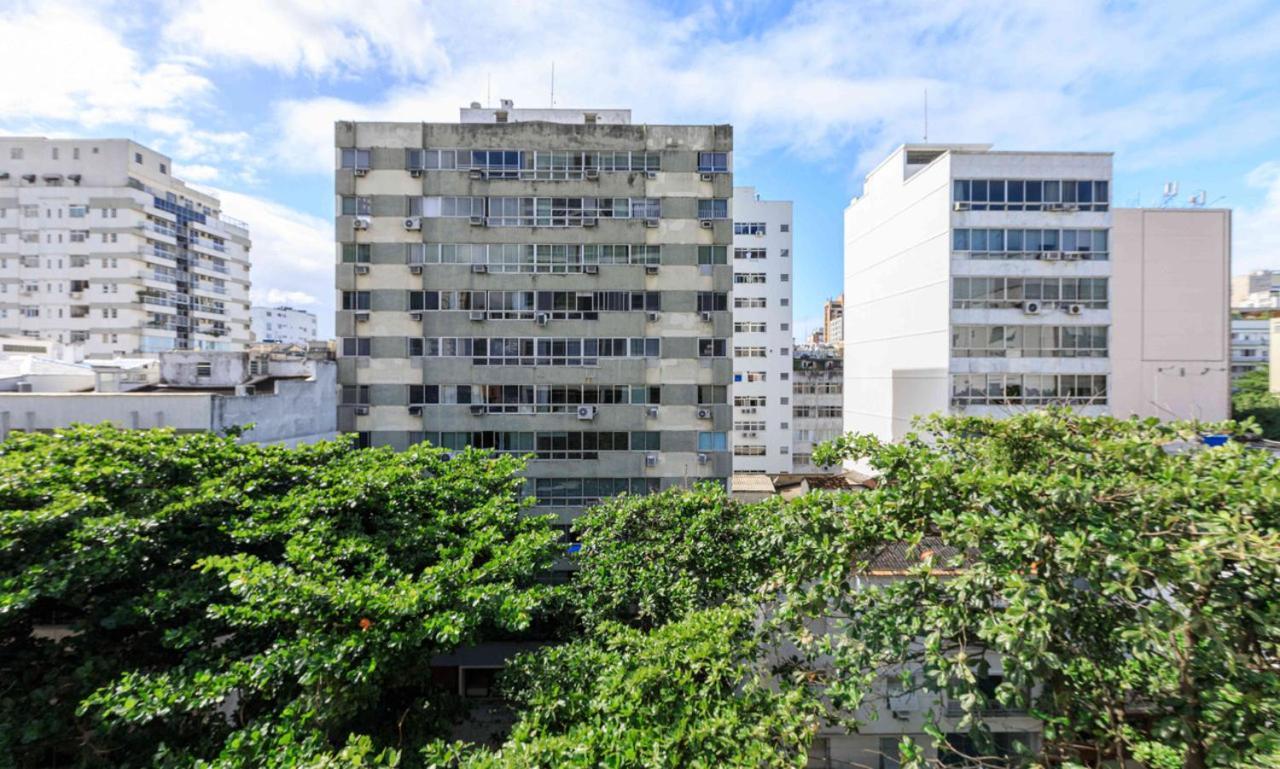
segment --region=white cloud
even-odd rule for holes
[[[1268,161],[1252,170],[1245,181],[1251,186],[1265,190],[1264,198],[1257,206],[1238,208],[1234,215],[1234,240],[1232,274],[1241,274],[1260,269],[1280,269],[1280,161]]]
[[[220,199],[224,213],[248,223],[252,243],[250,260],[253,300],[277,303],[319,305],[322,335],[332,334],[332,305],[335,244],[332,221],[300,212],[281,204],[252,195],[212,187],[207,190]]]
[[[177,164],[174,168],[174,176],[188,182],[199,183],[208,183],[217,180],[221,175],[219,169],[209,165],[195,164]]]
[[[127,43],[121,31],[111,25],[91,3],[63,4],[50,0],[38,3],[18,2],[0,12],[0,70],[6,73],[5,84],[0,90],[0,117],[8,121],[66,120],[87,127],[141,120],[150,113],[170,110],[199,100],[213,87],[187,63],[167,60],[148,65]]]
[[[411,0],[382,0],[372,3],[343,0],[197,0],[180,4],[164,30],[164,38],[173,50],[219,61],[250,64],[294,74],[327,75],[345,72],[366,72],[384,64],[393,74],[423,76],[444,64],[445,59],[435,39],[429,5]]]

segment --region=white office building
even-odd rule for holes
[[[733,243],[733,379],[732,394],[734,402],[733,447],[733,473],[783,473],[791,471],[792,315],[792,201],[763,201],[753,187],[735,187],[733,201],[734,230]]]
[[[161,352],[174,349],[241,350],[249,340],[249,235],[246,226],[220,214],[220,202],[173,177],[170,158],[125,139],[57,139],[0,137],[0,334],[41,338],[82,346],[85,354],[96,356]]]
[[[896,439],[905,434],[914,416],[938,412],[996,416],[1052,404],[1070,405],[1081,413],[1174,417],[1225,418],[1227,410],[1227,315],[1230,212],[1204,209],[1111,211],[1111,154],[1060,152],[995,152],[987,145],[906,145],[895,151],[866,177],[863,194],[852,201],[845,213],[845,429]]]
[[[286,306],[266,306],[254,305],[251,309],[252,320],[251,324],[255,341],[262,343],[285,344],[304,344],[317,338],[317,317],[315,313]]]

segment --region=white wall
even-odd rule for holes
[[[862,197],[855,198],[845,210],[844,431],[868,433],[895,440],[907,431],[912,413],[926,413],[946,407],[948,394],[950,234],[950,155],[945,155],[904,182],[905,154],[900,148],[867,177]]]
[[[1114,415],[1188,419],[1221,420],[1230,417],[1229,320],[1231,219],[1229,210],[1155,209],[1116,209],[1112,237],[1112,372],[1110,400]],[[1267,321],[1260,320],[1260,329],[1265,337]]]

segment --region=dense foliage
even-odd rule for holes
[[[1280,440],[1280,398],[1270,391],[1270,381],[1269,368],[1264,366],[1242,375],[1233,382],[1232,405],[1233,418],[1239,420],[1251,419],[1255,421],[1263,437],[1274,440]]]
[[[901,745],[902,767],[934,765],[942,753],[996,756],[1011,749],[991,736],[1002,714],[1023,711],[1043,725],[1043,741],[1014,748],[1028,765],[1101,766],[1120,757],[1154,769],[1280,765],[1280,471],[1270,454],[1234,443],[1209,449],[1197,440],[1201,426],[1086,418],[1054,410],[1004,419],[933,418],[898,444],[847,435],[816,453],[822,462],[862,461],[881,476],[876,489],[740,505],[714,486],[610,500],[578,519],[577,578],[564,589],[537,582],[558,553],[547,521],[520,509],[517,460],[466,452],[449,461],[427,446],[399,454],[330,444],[292,450],[239,445],[224,437],[82,428],[47,436],[16,436],[0,448],[0,766],[432,766],[470,768],[800,766],[818,726],[858,730],[882,714],[889,690],[918,697],[927,712],[923,732]],[[476,642],[538,637],[546,644],[513,660],[501,682],[514,724],[493,746],[452,742],[461,703],[432,681],[432,657]]]
[[[432,684],[428,666],[434,654],[528,626],[547,594],[533,578],[552,561],[554,533],[543,518],[519,515],[520,462],[465,452],[446,462],[439,451],[422,446],[400,454],[333,443],[297,449],[240,445],[230,438],[96,427],[12,437],[0,450],[0,761],[19,766],[297,766],[340,749],[380,752],[433,739],[448,714],[448,694]]]

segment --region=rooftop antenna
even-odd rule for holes
[[[1201,190],[1188,197],[1188,204],[1192,207],[1204,207],[1207,196],[1207,192],[1205,190]]]
[[[924,90],[924,126],[923,141],[927,143],[928,141],[928,96],[927,87]]]
[[[1161,203],[1161,207],[1167,207],[1172,200],[1175,199],[1178,193],[1178,182],[1174,181],[1164,183],[1163,194]]]
[[[554,60],[551,64],[551,108],[555,108],[555,63]]]

